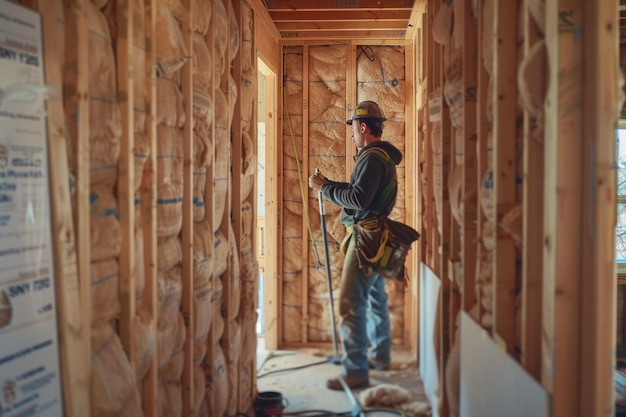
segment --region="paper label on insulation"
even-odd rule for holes
[[[34,416],[59,417],[63,415],[55,298],[52,252],[45,101],[45,92],[40,14],[4,0],[0,0],[0,117],[0,340],[0,388],[0,413],[3,417],[20,416]]]

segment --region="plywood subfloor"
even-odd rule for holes
[[[349,412],[354,409],[353,400],[345,392],[329,390],[326,386],[326,380],[339,375],[341,368],[327,359],[332,356],[332,350],[306,349],[275,351],[265,351],[263,347],[263,340],[259,338],[259,349],[257,357],[258,371],[259,378],[257,382],[258,391],[279,391],[289,404],[283,414],[308,412],[312,410],[324,410],[333,413],[340,413]],[[411,357],[410,352],[398,350],[394,350],[392,354],[392,369],[388,371],[370,371],[370,386],[385,384],[397,385],[408,390],[410,394],[409,402],[426,402],[426,397],[415,358]],[[359,394],[363,389],[353,391],[354,398],[358,401]],[[428,414],[412,414],[415,416]]]

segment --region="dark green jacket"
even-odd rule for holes
[[[397,179],[396,166],[402,161],[402,154],[394,145],[386,141],[378,141],[365,146],[356,156],[356,163],[349,183],[330,181],[322,186],[321,191],[328,200],[342,207],[341,220],[344,225],[348,226],[366,218],[383,214],[389,215],[394,206],[397,194]],[[387,195],[386,201],[379,201],[389,183],[393,183]],[[379,148],[389,155],[389,160],[381,151],[371,150],[371,148]]]

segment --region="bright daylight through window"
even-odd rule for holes
[[[617,215],[616,238],[616,260],[618,264],[618,271],[626,274],[626,120],[621,120],[619,126],[616,137],[617,143]]]

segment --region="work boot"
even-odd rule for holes
[[[359,388],[364,388],[369,386],[369,378],[367,377],[362,378],[345,376],[339,376],[339,377],[328,379],[326,385],[328,389],[335,390],[344,390],[343,386],[340,381],[341,378],[350,389]]]
[[[386,362],[376,359],[372,358],[368,358],[368,362],[369,368],[375,370],[386,371],[390,370],[391,366],[390,362]]]

